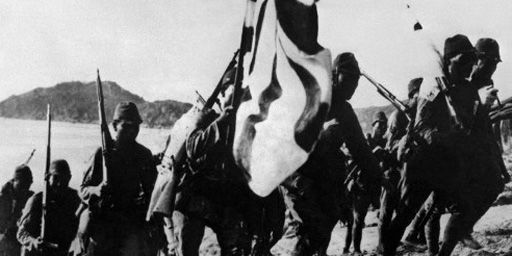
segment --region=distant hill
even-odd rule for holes
[[[75,81],[61,83],[49,88],[37,88],[24,94],[12,96],[0,103],[0,117],[23,119],[32,119],[41,120],[46,118],[46,104],[51,102],[53,119],[59,121],[87,123],[97,123],[98,117],[96,87],[95,82],[85,83]],[[110,123],[116,104],[121,101],[130,101],[135,103],[138,107],[144,121],[144,125],[150,127],[172,127],[178,118],[193,106],[190,104],[172,100],[168,100],[151,102],[147,102],[143,98],[124,89],[115,82],[104,81],[103,86],[105,105],[107,119]]]

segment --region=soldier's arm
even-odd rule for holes
[[[450,124],[450,120],[444,96],[441,92],[433,100],[429,100],[424,98],[418,98],[417,110],[416,114],[415,123],[413,131],[418,136],[423,139],[428,144],[432,144],[432,142],[436,140],[438,136],[440,131],[447,131]]]
[[[81,199],[84,203],[88,205],[92,196],[99,196],[100,190],[99,186],[101,182],[102,178],[102,155],[101,148],[98,148],[92,157],[89,166],[85,172],[82,183],[79,190],[79,195]]]
[[[187,139],[186,143],[186,147],[187,155],[190,159],[196,159],[200,157],[205,155],[208,151],[223,141],[223,134],[221,134],[221,130],[217,122],[215,121],[205,128],[203,129],[198,129],[191,133]]]
[[[30,247],[37,239],[39,237],[41,221],[42,211],[42,193],[39,193],[32,196],[27,202],[23,210],[22,215],[18,222],[18,226],[17,239],[19,243],[26,247]]]
[[[7,195],[7,183],[2,189],[0,193],[0,234],[4,234],[9,226],[11,210],[11,203]]]
[[[395,149],[396,145],[403,135],[405,135],[407,126],[407,119],[403,113],[397,110],[395,110],[390,116],[388,120],[388,129],[386,133],[386,137],[387,141],[386,145],[386,149],[392,151]]]
[[[378,162],[367,143],[356,115],[350,104],[346,103],[342,112],[337,117],[341,126],[343,139],[345,141],[346,145],[354,160],[363,171],[367,177],[378,179],[381,175],[380,168]]]

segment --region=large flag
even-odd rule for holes
[[[316,142],[328,112],[331,99],[331,53],[317,43],[318,21],[315,0],[268,0],[257,4],[254,24],[255,30],[252,54],[252,59],[247,60],[249,66],[244,84],[250,88],[252,99],[242,104],[238,110],[233,152],[237,164],[251,176],[249,184],[252,190],[260,196],[266,196],[273,190],[287,177],[295,171],[306,161]]]

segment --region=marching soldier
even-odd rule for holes
[[[18,230],[17,224],[16,224],[28,199],[35,193],[29,189],[33,181],[30,168],[26,165],[21,165],[16,167],[13,178],[4,184],[0,192],[0,256],[13,256],[20,255],[20,245],[16,238],[16,234]]]
[[[383,248],[383,240],[387,233],[386,229],[388,226],[399,199],[400,195],[397,188],[401,176],[402,164],[396,159],[398,147],[398,143],[402,137],[406,135],[409,122],[407,115],[414,117],[416,113],[417,101],[420,88],[423,78],[413,78],[408,85],[408,102],[407,104],[411,113],[407,113],[397,110],[392,112],[388,121],[388,129],[386,132],[387,143],[386,144],[386,150],[389,154],[385,159],[385,168],[384,177],[386,186],[382,189],[380,201],[379,218],[379,240],[378,251],[382,252]]]
[[[372,131],[371,135],[367,139],[370,146],[370,148],[374,149],[377,147],[379,147],[383,149],[386,145],[385,133],[387,129],[387,124],[388,120],[384,112],[380,111],[375,114],[374,119],[372,123]]]
[[[497,90],[493,86],[492,76],[496,69],[497,64],[501,61],[499,51],[499,45],[494,39],[488,38],[482,38],[477,41],[475,46],[477,53],[478,61],[471,76],[471,81],[477,89],[483,91],[482,98],[485,100],[481,103],[487,108],[490,108],[496,97]],[[423,233],[423,228],[422,224],[427,224],[424,231],[427,233],[429,250],[434,253],[438,250],[439,226],[441,212],[444,212],[443,205],[444,200],[439,195],[435,194],[430,196],[416,216],[412,224],[413,228],[404,241],[413,244],[417,242],[414,238],[419,234]],[[461,240],[462,244],[473,249],[480,249],[482,246],[473,238],[469,232]],[[427,223],[423,220],[428,212],[431,215]],[[495,154],[500,155],[499,149],[494,146]],[[504,172],[502,176],[507,177],[508,173]],[[506,170],[503,166],[501,170]]]
[[[367,143],[353,109],[347,101],[351,98],[358,84],[360,73],[357,61],[352,53],[343,53],[336,58],[334,65],[333,99],[331,109],[332,123],[322,132],[315,148],[306,163],[282,184],[287,210],[287,218],[285,226],[285,233],[281,239],[272,249],[273,255],[325,255],[330,239],[332,230],[342,214],[340,203],[345,197],[343,184],[346,175],[344,162],[345,156],[340,150],[341,144],[345,143],[354,160],[358,164],[362,171],[357,183],[361,186],[361,189],[370,193],[377,193],[380,186],[380,172],[378,164]],[[354,237],[356,251],[360,242],[360,237]],[[354,218],[355,223],[364,222],[358,214]]]
[[[498,169],[503,178],[503,182],[506,183],[510,181],[510,176],[504,164],[499,146],[496,141],[492,141],[492,137],[496,137],[489,125],[490,121],[488,117],[489,110],[492,105],[497,99],[497,89],[493,87],[494,83],[492,79],[492,76],[496,70],[497,64],[501,61],[498,44],[494,39],[488,38],[480,38],[475,45],[478,61],[471,78],[472,84],[478,89],[484,89],[484,98],[482,102],[485,116],[483,125],[486,125],[482,129],[486,132],[485,136],[486,142],[490,144],[491,150],[488,151],[486,157],[490,158],[489,161],[498,165],[493,167]],[[494,201],[497,195],[495,191],[483,189],[481,186],[479,191],[486,199],[481,205],[477,205],[477,213],[475,223],[484,214]],[[468,228],[466,235],[462,241],[467,247],[476,248],[482,247],[471,237],[472,226]],[[477,182],[481,178],[485,178],[486,173],[479,173],[480,176],[473,177],[473,181]],[[499,191],[500,182],[496,182]]]
[[[248,228],[244,218],[242,209],[246,206],[248,191],[242,172],[234,164],[229,157],[230,152],[226,146],[227,131],[232,108],[227,107],[220,116],[210,109],[197,112],[197,129],[190,134],[186,142],[187,161],[189,165],[182,179],[176,201],[176,209],[172,215],[172,219],[177,244],[176,255],[198,255],[200,245],[202,241],[205,227],[209,226],[216,233],[222,255],[247,255],[250,251],[250,240]]]
[[[155,217],[162,216],[165,223],[164,228],[168,242],[168,253],[179,255],[198,255],[200,245],[203,239],[205,227],[210,227],[216,234],[222,255],[269,255],[270,247],[281,237],[284,218],[284,204],[280,195],[277,190],[264,198],[257,197],[249,188],[243,173],[235,164],[227,144],[228,128],[232,114],[232,109],[229,105],[233,90],[233,82],[236,69],[230,69],[224,76],[220,85],[224,88],[218,102],[223,111],[220,116],[211,109],[197,110],[192,118],[195,123],[192,127],[196,127],[188,136],[185,144],[186,152],[186,162],[183,166],[173,163],[173,179],[178,183],[176,197],[172,198],[170,190],[164,188],[151,213]],[[249,91],[244,90],[242,100],[249,96]],[[174,203],[175,207],[168,207]]]
[[[64,160],[56,160],[51,163],[47,178],[49,189],[48,188],[45,222],[45,234],[44,241],[41,236],[43,203],[43,193],[40,192],[31,197],[24,208],[22,216],[19,221],[19,229],[17,235],[19,242],[23,245],[22,252],[22,256],[41,255],[56,256],[62,256],[67,255],[69,247],[78,227],[78,219],[75,214],[75,212],[80,202],[77,191],[68,187],[71,174],[68,163]]]
[[[496,142],[490,139],[490,125],[487,111],[482,105],[475,86],[467,80],[477,59],[474,48],[467,37],[462,35],[456,35],[446,39],[443,58],[443,69],[446,79],[446,87],[440,82],[440,88],[429,88],[427,95],[418,102],[415,131],[423,140],[420,146],[413,151],[400,182],[401,196],[396,215],[389,228],[390,239],[385,243],[384,255],[394,255],[403,232],[429,194],[433,191],[449,198],[451,215],[446,227],[443,241],[438,255],[450,255],[456,244],[485,212],[503,188],[503,180],[500,161],[492,152]],[[401,142],[399,152],[404,152],[405,142],[409,140],[405,136]]]
[[[102,173],[103,161],[101,148],[96,150],[89,168],[86,171],[80,189],[80,195],[82,202],[92,209],[100,209],[92,213],[91,236],[85,243],[88,255],[149,255],[153,253],[150,247],[149,226],[144,219],[148,207],[152,189],[156,179],[157,171],[151,151],[136,141],[142,119],[135,104],[131,102],[121,102],[116,106],[112,124],[116,135],[112,152],[110,157],[111,161],[108,186],[104,186],[102,182]],[[97,204],[103,200],[102,206]]]

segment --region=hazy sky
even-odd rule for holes
[[[57,0],[53,1],[17,0],[2,0],[0,6],[0,101],[14,94],[23,93],[37,87],[48,87],[63,81],[94,81],[96,67],[100,68],[103,79],[116,81],[122,86],[148,100],[169,99],[193,101],[196,88],[206,96],[210,93],[239,43],[245,0],[160,0],[150,1],[120,0],[116,1],[94,0]],[[406,95],[406,83],[421,72],[416,60],[424,54],[416,49],[411,40],[414,36],[412,29],[414,22],[403,0],[321,0],[318,5],[320,20],[320,44],[332,50],[333,55],[345,51],[353,51],[358,58],[360,66],[400,96]],[[459,33],[467,34],[474,44],[479,37],[494,37],[500,42],[503,62],[498,67],[494,81],[502,99],[512,94],[512,2],[508,0],[418,0],[409,2],[426,30],[431,32],[433,41],[441,47],[446,37]],[[352,102],[356,106],[381,105],[387,103],[363,80]]]

